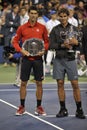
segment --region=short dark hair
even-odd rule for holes
[[[23,5],[20,9],[20,11],[23,9],[27,10],[26,9],[25,5],[24,7]]]
[[[31,10],[34,10],[38,12],[38,10],[36,6],[35,5],[31,6],[28,10],[28,14]]]
[[[58,15],[61,15],[59,14],[64,13],[68,15],[69,17],[69,13],[68,9],[64,8],[62,8],[58,11]]]
[[[14,4],[13,7],[13,9],[18,8],[16,7],[20,7],[16,4]]]

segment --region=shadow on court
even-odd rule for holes
[[[87,84],[82,84],[81,82],[80,87],[82,99],[82,103],[85,115],[86,115],[86,119],[77,119],[75,116],[76,106],[73,97],[73,92],[70,84],[65,84],[66,98],[66,104],[69,114],[69,116],[68,117],[60,118],[56,118],[56,115],[59,110],[59,104],[57,94],[57,88],[56,84],[44,84],[43,87],[43,100],[42,105],[47,113],[47,116],[36,116],[35,117],[34,112],[36,105],[35,88],[35,84],[30,84],[27,88],[27,94],[25,106],[26,106],[26,114],[22,116],[15,116],[15,114],[16,110],[19,105],[19,88],[15,87],[11,84],[0,84],[0,130],[40,130],[87,130]]]

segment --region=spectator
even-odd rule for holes
[[[86,62],[86,66],[87,64],[87,49],[86,51],[87,47],[87,23],[84,27],[83,25],[82,31],[83,33],[82,44],[81,57],[80,55],[81,59],[81,60],[85,60]]]
[[[74,8],[72,7],[68,7],[69,13],[69,17],[68,22],[74,26],[78,27],[78,22],[76,18],[74,18]]]
[[[11,12],[12,10],[12,4],[11,3],[7,3],[7,4],[6,8],[2,10],[2,15],[5,15],[6,17],[6,14]]]
[[[83,11],[84,17],[85,19],[87,16],[87,8],[86,10],[84,1],[82,1],[80,0],[77,5],[78,8]]]
[[[76,6],[74,5],[72,0],[66,0],[66,3],[60,5],[64,8],[74,8]]]
[[[27,14],[28,16],[28,10],[30,7],[30,2],[27,0],[25,0],[23,4],[23,6],[25,6]]]
[[[10,58],[18,59],[18,62],[16,64],[16,78],[14,86],[20,87],[21,83],[20,76],[21,71],[20,73],[21,69],[21,62],[22,54],[17,52],[15,54],[11,54],[9,58],[12,59]],[[26,11],[25,5],[24,7],[23,5],[20,9],[20,25],[22,25],[26,23],[27,22],[28,22],[29,17]],[[20,40],[20,45],[21,46],[22,46],[21,43],[22,44]],[[12,39],[15,37],[13,35],[13,38]],[[13,40],[10,41],[12,42]]]
[[[19,13],[19,6],[18,5],[14,5],[13,8],[12,12],[8,13],[7,13],[6,17],[5,30],[5,46],[10,46],[10,42],[13,35],[14,33],[15,35],[16,31],[20,24],[20,17],[18,13]],[[8,60],[7,62],[6,60],[4,65],[6,66],[8,63],[7,64]],[[13,65],[14,65],[14,64],[13,63]]]
[[[85,21],[83,11],[81,10],[79,10],[77,16],[78,26],[78,28],[80,31],[85,24]]]
[[[0,17],[0,45],[3,45],[4,47],[4,42],[5,30],[5,16],[4,15]]]
[[[20,73],[21,69],[21,64],[22,54],[18,52],[15,51],[15,53],[9,53],[9,57],[8,57],[10,61],[11,62],[15,61],[13,62],[16,63],[16,75],[15,78],[16,76],[14,86],[19,87],[20,87],[21,83],[20,76],[21,71]],[[13,39],[15,35],[14,35],[11,40],[11,45],[13,43]],[[21,40],[20,42],[20,46],[22,46]],[[13,45],[12,46],[13,48]]]
[[[52,31],[53,27],[54,27],[59,24],[60,24],[59,20],[56,18],[58,18],[57,13],[55,10],[52,10],[50,13],[51,18],[46,24],[46,25],[48,32],[49,36],[51,31]],[[46,71],[45,69],[46,73],[50,73],[51,65],[52,60],[55,56],[55,51],[49,50],[47,51],[46,62]]]
[[[22,6],[20,9],[20,25],[22,25],[28,21],[29,19],[29,15],[28,17],[27,11],[25,6]]]
[[[80,76],[84,75],[85,73],[87,76],[87,50],[86,52],[87,44],[87,21],[85,21],[85,24],[82,28],[83,37],[82,38],[82,45],[80,53],[80,60],[82,64],[81,68],[78,70]]]

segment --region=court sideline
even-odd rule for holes
[[[34,115],[35,106],[36,106],[35,88],[35,84],[31,84],[27,87],[27,91],[26,106],[26,114],[22,116],[19,117],[15,116],[15,112],[19,104],[19,88],[15,87],[11,84],[0,84],[0,129],[7,130],[20,130],[18,129],[25,130],[40,130],[40,129],[44,130],[48,129],[49,130],[87,130],[87,84],[85,83],[86,84],[81,83],[80,86],[82,98],[82,101],[86,118],[85,120],[77,119],[75,116],[75,109],[76,107],[73,98],[72,93],[72,89],[70,84],[65,84],[66,96],[67,101],[66,99],[67,108],[69,112],[69,116],[64,118],[56,118],[56,116],[55,116],[59,110],[58,100],[57,95],[57,88],[56,84],[52,83],[54,84],[44,84],[43,87],[44,91],[43,100],[43,106],[45,109],[47,113],[47,116],[39,116],[39,117]]]

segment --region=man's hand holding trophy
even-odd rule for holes
[[[60,33],[62,39],[64,42],[61,46],[66,48],[70,50],[67,51],[72,52],[73,50],[73,45],[78,45],[78,32],[77,32],[73,30],[73,26],[71,24],[69,31],[64,32],[62,31],[61,30],[61,35]]]

